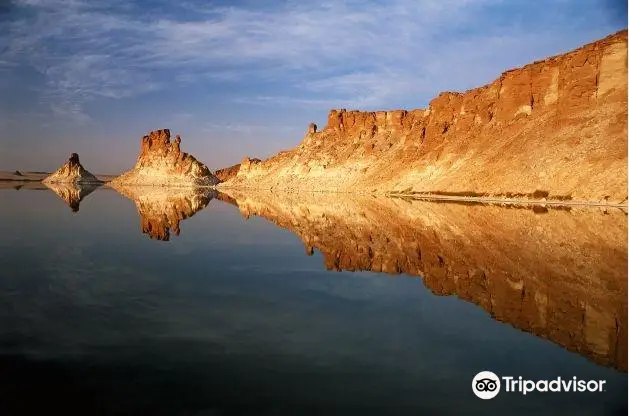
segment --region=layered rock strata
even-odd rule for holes
[[[134,168],[124,173],[110,182],[110,186],[131,185],[169,186],[215,186],[219,181],[206,166],[191,155],[180,150],[181,138],[177,135],[174,141],[171,141],[170,129],[163,129],[151,132],[142,138],[140,153]]]
[[[230,189],[222,200],[237,205],[244,217],[259,216],[293,232],[302,240],[309,256],[317,249],[323,256],[326,268],[333,270],[366,271],[420,276],[427,287],[436,295],[458,297],[482,307],[492,318],[551,341],[600,364],[627,371],[627,212],[615,208],[599,209],[571,208],[553,209],[538,206],[511,208],[501,206],[427,202],[353,195],[342,198],[328,193],[274,193],[266,191],[241,191]]]
[[[320,131],[312,124],[299,147],[261,162],[240,166],[235,176],[225,182],[221,187],[302,190],[356,191],[373,193],[394,192],[407,194],[438,193],[499,197],[519,194],[529,199],[565,199],[627,203],[627,30],[615,34],[570,52],[505,72],[491,84],[462,93],[446,92],[439,94],[425,109],[369,112],[336,110],[330,112],[326,126]]]

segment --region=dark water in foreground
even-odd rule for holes
[[[120,194],[104,187],[86,196],[75,214],[51,190],[0,190],[0,414],[21,414],[42,405],[68,413],[221,415],[376,414],[627,414],[627,222],[625,212],[540,211],[399,201],[342,203],[338,197],[315,197],[298,205],[294,196],[270,198],[167,195]],[[534,380],[564,378],[607,380],[603,393],[501,393],[492,400],[479,400],[471,390],[472,377],[481,370]]]

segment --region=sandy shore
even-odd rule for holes
[[[12,171],[14,172],[6,171],[0,171],[0,181],[13,181],[24,182],[37,181],[39,182],[51,173],[43,172],[32,172]]]
[[[41,182],[45,178],[51,174],[50,172],[32,171],[0,171],[0,187],[2,188],[13,187],[19,185],[17,182],[21,183],[30,182]],[[116,177],[116,175],[101,175],[97,174],[95,175],[100,181],[107,182]]]
[[[607,203],[599,201],[569,200],[546,200],[524,199],[497,198],[487,197],[473,197],[455,196],[423,194],[414,194],[388,194],[387,197],[409,199],[419,200],[438,201],[467,202],[473,203],[490,204],[525,205],[538,205],[561,206],[597,206],[619,208],[629,208],[626,202],[622,204]]]

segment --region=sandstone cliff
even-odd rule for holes
[[[96,184],[103,183],[91,173],[83,168],[79,160],[79,155],[76,153],[72,153],[66,163],[54,173],[42,180],[45,183],[73,183],[78,184],[82,183],[87,184]]]
[[[495,319],[551,341],[601,364],[627,371],[627,213],[618,209],[545,209],[539,206],[520,209],[481,204],[437,203],[355,195],[339,198],[335,194],[317,193],[280,194],[267,191],[242,191],[230,189],[224,201],[236,204],[244,217],[259,216],[293,232],[302,240],[308,255],[319,249],[328,269],[356,271],[361,270],[418,276],[434,294],[448,296],[453,295],[482,307]]]
[[[181,152],[180,147],[181,140],[179,136],[171,142],[170,130],[164,129],[150,132],[149,135],[143,137],[141,143],[141,150],[134,168],[124,173],[110,182],[110,186],[131,185],[174,186],[212,186],[218,183],[218,180],[206,166],[187,153]]]
[[[238,173],[220,187],[239,187],[372,192],[397,192],[407,194],[438,193],[487,196],[517,196],[530,199],[553,198],[623,203],[627,198],[627,30],[615,34],[563,55],[553,57],[505,72],[491,84],[462,93],[446,92],[433,99],[427,109],[369,112],[332,110],[324,129],[319,132],[313,124],[299,146],[262,162],[239,167]]]
[[[236,176],[239,170],[241,165],[248,165],[252,163],[258,163],[262,160],[255,158],[251,159],[246,156],[241,163],[233,165],[229,167],[217,170],[214,172],[215,176],[219,179],[220,182],[224,182]]]
[[[179,236],[180,232],[180,222],[192,216],[199,211],[205,208],[216,195],[216,190],[205,188],[193,188],[189,187],[177,188],[134,186],[126,186],[122,185],[115,188],[120,194],[134,201],[141,219],[141,231],[152,239],[163,241],[169,241],[172,234]]]

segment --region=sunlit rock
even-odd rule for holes
[[[627,30],[615,34],[572,51],[505,72],[490,84],[464,92],[443,92],[433,99],[425,109],[366,112],[366,111],[331,110],[326,125],[320,130],[311,123],[301,144],[292,150],[283,152],[246,169],[242,167],[218,187],[384,193],[440,193],[473,194],[502,198],[512,194],[521,199],[541,199],[534,194],[540,190],[548,195],[547,199],[568,199],[622,203],[627,201]]]
[[[164,129],[151,132],[142,138],[140,153],[134,168],[113,179],[109,184],[113,186],[126,185],[177,186],[215,186],[219,181],[206,166],[191,155],[180,150],[181,139],[179,135],[171,142],[170,130]]]
[[[76,153],[72,153],[66,163],[54,173],[42,180],[46,184],[56,183],[95,184],[103,183],[82,166],[79,160],[79,155]]]

